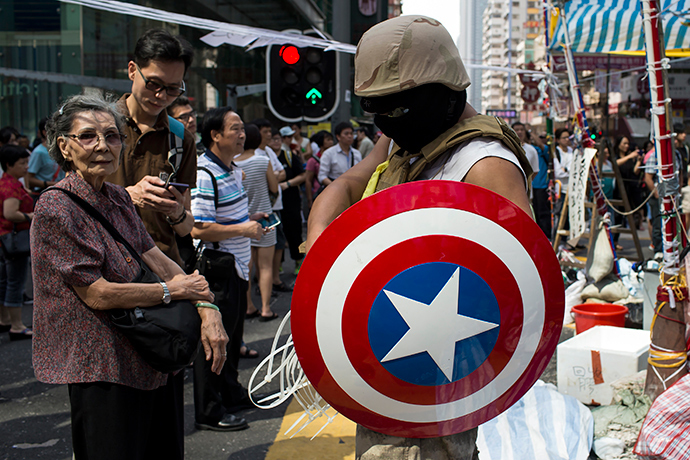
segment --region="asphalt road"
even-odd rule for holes
[[[52,385],[40,383],[35,379],[31,362],[31,341],[9,341],[8,334],[0,334],[0,423],[0,460],[38,459],[67,460],[72,459],[69,403],[66,385]],[[253,409],[244,411],[240,414],[250,423],[250,429],[238,432],[223,433],[195,430],[194,425],[193,390],[191,369],[187,369],[185,376],[185,451],[187,459],[220,460],[252,460],[263,459],[279,428],[287,404],[271,410]],[[281,320],[290,308],[291,294],[282,293],[273,299],[272,309],[282,318],[264,323],[252,318],[245,322],[245,343],[262,354],[259,359],[241,359],[240,381],[246,386],[256,365],[267,355]],[[287,285],[294,285],[293,262],[289,260],[284,265],[286,273],[281,277]],[[32,306],[24,305],[23,312],[25,323],[31,324]],[[261,305],[258,296],[254,295],[255,305]]]
[[[66,386],[42,384],[35,379],[31,363],[31,341],[10,342],[7,334],[0,334],[0,460],[36,459],[71,460],[70,413]],[[187,370],[185,378],[185,450],[187,459],[220,460],[260,460],[264,458],[278,431],[288,403],[271,410],[252,409],[241,413],[249,422],[250,428],[241,432],[222,433],[196,430],[194,426],[191,370]],[[261,352],[261,358],[252,360],[242,359],[240,381],[246,386],[255,367],[269,351],[280,320],[264,323],[252,318],[245,323],[245,340],[249,346]],[[275,298],[272,307],[282,318],[290,307],[291,295],[282,293]],[[555,354],[541,378],[547,382],[556,384],[556,359]],[[292,262],[288,260],[284,265],[286,272],[281,278],[291,286],[295,280]],[[632,242],[625,234],[620,239],[627,252],[631,252]],[[31,306],[24,306],[25,323],[31,324]],[[574,332],[565,328],[560,341],[570,338]],[[254,295],[255,305],[259,304],[258,296]],[[315,451],[314,460],[322,457]],[[649,244],[648,240],[642,242],[645,246]]]

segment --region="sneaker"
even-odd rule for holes
[[[249,427],[245,419],[228,413],[226,413],[220,421],[214,424],[209,424],[195,423],[195,427],[199,430],[206,430],[226,432],[243,430]]]

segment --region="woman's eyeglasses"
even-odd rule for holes
[[[94,147],[97,143],[101,136],[95,132],[84,132],[86,133],[74,134],[64,134],[64,136],[77,140],[82,146],[87,148]],[[103,135],[104,140],[106,144],[113,147],[120,147],[127,136],[123,134],[115,132],[111,132]]]
[[[185,84],[183,80],[181,86],[168,86],[157,83],[146,78],[141,71],[138,65],[136,65],[137,70],[144,81],[146,89],[158,94],[163,91],[165,91],[167,95],[177,97],[183,94],[186,90]]]

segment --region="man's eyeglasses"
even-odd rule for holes
[[[138,65],[136,65],[137,70],[144,81],[146,89],[158,94],[163,91],[165,91],[167,95],[177,97],[183,94],[186,90],[184,81],[183,80],[181,86],[168,86],[157,83],[146,78],[141,71]]]
[[[197,115],[197,111],[186,112],[174,118],[181,122],[185,122],[191,119],[196,119]]]
[[[95,132],[86,132],[78,134],[64,134],[64,136],[77,140],[83,147],[88,148],[95,147],[100,138],[100,134]],[[111,132],[103,135],[104,140],[106,144],[112,147],[120,147],[127,136],[117,132]]]

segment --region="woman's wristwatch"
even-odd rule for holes
[[[162,299],[161,299],[164,304],[169,304],[171,301],[171,295],[167,285],[165,282],[161,281],[160,284],[162,286],[163,290],[163,295]]]

